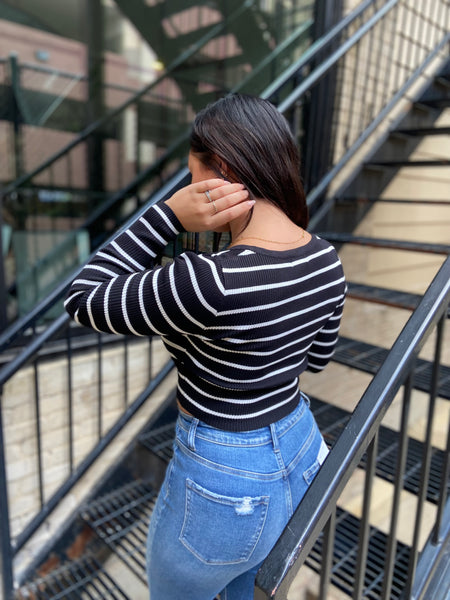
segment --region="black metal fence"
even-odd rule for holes
[[[264,97],[271,99],[288,118],[303,150],[304,179],[310,208],[326,195],[338,195],[363,159],[384,137],[397,120],[402,118],[421,88],[428,84],[430,76],[439,64],[449,57],[449,45],[450,4],[444,0],[424,1],[419,3],[408,0],[388,0],[384,2],[365,0],[325,34],[263,92]],[[329,129],[323,127],[329,118]],[[329,144],[324,135],[331,137]]]
[[[298,509],[258,574],[259,598],[286,599],[293,579],[312,551],[318,553],[321,566],[319,600],[326,600],[336,572],[342,559],[334,545],[336,530],[339,525],[339,499],[342,491],[364,456],[366,463],[361,519],[357,533],[357,545],[353,554],[347,558],[348,593],[356,600],[366,597],[387,600],[400,597],[407,599],[431,598],[425,594],[429,577],[441,550],[450,535],[449,463],[450,429],[448,434],[440,488],[434,520],[428,528],[428,540],[423,544],[424,512],[429,482],[433,423],[436,417],[437,391],[439,385],[443,332],[450,300],[450,256],[445,262],[396,341],[379,371],[369,385]],[[391,503],[387,502],[384,508],[386,517],[390,519],[388,535],[380,551],[384,565],[383,578],[373,579],[370,575],[371,566],[367,561],[369,546],[378,543],[374,538],[370,526],[376,464],[383,452],[377,447],[382,418],[402,387],[400,438]],[[415,362],[423,345],[435,333],[433,369],[429,392],[424,447],[419,479],[417,501],[413,510],[400,506],[405,477],[405,468],[409,437],[408,420],[415,402],[423,403],[423,398],[412,396]],[[406,510],[412,533],[410,547],[402,546],[398,539],[397,532],[400,510]],[[419,556],[424,556],[424,562],[418,570]]]

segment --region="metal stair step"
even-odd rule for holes
[[[149,481],[137,480],[107,494],[83,507],[81,511],[81,517],[96,533],[103,542],[143,581],[146,582],[145,554],[147,533],[151,515],[158,492]]]
[[[317,235],[322,238],[336,244],[349,243],[366,246],[379,248],[401,250],[422,252],[447,255],[450,254],[450,244],[439,244],[401,240],[380,238],[376,238],[361,236],[356,236],[349,233],[325,232],[318,232]]]
[[[90,600],[96,599],[133,600],[121,588],[115,580],[106,572],[101,564],[94,555],[88,554],[78,560],[68,562],[44,577],[38,578],[19,589],[15,594],[15,600],[23,600],[31,598],[35,600]]]
[[[166,463],[170,462],[173,452],[173,443],[175,432],[175,422],[171,422],[143,433],[139,438],[140,443],[160,458]]]
[[[446,135],[450,134],[450,126],[442,126],[440,127],[423,127],[403,129],[397,129],[392,133],[399,133],[403,135],[414,136],[425,136]]]
[[[399,160],[373,161],[365,163],[365,167],[371,168],[372,167],[394,168],[407,167],[433,167],[450,166],[450,159],[411,160],[407,159]]]
[[[418,304],[422,296],[418,294],[414,294],[396,290],[361,284],[349,281],[348,284],[348,297],[361,300],[388,305],[390,306],[412,310],[414,310]]]
[[[450,107],[450,98],[435,97],[437,98],[432,98],[422,99],[417,103],[423,106],[434,109],[442,109]]]
[[[310,398],[312,411],[327,444],[332,446],[350,418],[352,413],[340,408],[322,401],[316,398]],[[378,451],[375,473],[377,477],[395,483],[398,451],[400,441],[399,432],[381,425],[379,432]],[[410,438],[408,442],[404,481],[403,485],[404,489],[414,494],[418,494],[420,486],[421,466],[424,453],[424,444],[418,440]],[[445,454],[442,450],[432,447],[426,499],[435,505],[438,501],[444,464]],[[359,467],[366,468],[366,456],[363,456]]]
[[[403,309],[414,310],[420,302],[422,295],[418,294],[414,294],[398,290],[367,285],[349,281],[348,284],[348,297],[356,299],[381,304]],[[450,306],[447,312],[447,317],[450,318]]]
[[[356,571],[359,550],[358,541],[360,522],[358,518],[337,507],[336,518],[336,529],[333,556],[333,565],[331,573],[331,583],[347,594],[352,597],[355,583],[354,575]],[[366,576],[365,577],[363,597],[370,600],[377,600],[381,597],[387,550],[388,536],[376,528],[370,526],[370,537],[368,551]],[[407,580],[410,548],[401,542],[397,540],[392,590],[390,600],[399,600]],[[305,563],[317,573],[321,573],[323,535],[321,535],[314,546]]]
[[[341,336],[338,341],[333,360],[339,363],[374,375],[379,369],[390,350],[363,342]],[[429,393],[432,375],[433,363],[422,359],[418,359],[414,371],[414,378],[413,385],[415,389]],[[444,365],[440,365],[438,381],[438,395],[446,399],[450,399],[450,367]]]

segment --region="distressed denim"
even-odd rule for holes
[[[180,413],[177,422],[173,458],[169,464],[151,520],[147,548],[147,568],[151,600],[212,600],[220,593],[221,600],[252,600],[256,572],[277,540],[325,458],[328,451],[311,412],[308,399],[301,394],[299,404],[291,414],[270,426],[253,431],[234,433],[213,428],[194,418]]]

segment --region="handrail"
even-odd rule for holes
[[[327,47],[329,43],[338,39],[340,34],[360,16],[362,15],[367,8],[373,4],[373,0],[365,0],[327,32],[313,43],[298,60],[291,65],[277,78],[273,82],[261,95],[261,98],[268,99],[277,94],[280,89],[294,76],[301,72],[302,69]]]
[[[319,81],[337,62],[343,56],[391,10],[398,4],[399,0],[388,0],[378,12],[363,25],[358,30],[355,34],[344,43],[327,59],[308,76],[303,83],[298,86],[279,106],[280,112],[284,112],[293,105],[293,103],[313,85]]]
[[[0,353],[15,339],[22,333],[30,327],[32,323],[42,316],[60,300],[67,290],[80,268],[77,266],[47,297],[40,302],[26,315],[18,320],[4,332],[0,336]],[[120,229],[111,236],[108,241],[112,240],[119,233],[131,225],[134,221],[139,219],[149,206],[163,200],[171,195],[186,182],[190,171],[184,166],[154,194],[150,198]],[[0,388],[7,381],[9,377],[28,361],[39,348],[49,339],[44,330],[32,344],[33,352],[30,344],[13,360],[8,371],[7,366],[0,370]],[[117,197],[122,197],[138,186],[147,172],[144,172],[124,189],[112,196],[109,202],[108,207],[114,204]],[[68,320],[68,315],[64,313],[64,317],[59,324],[61,328]],[[97,249],[90,255],[92,256],[99,250]]]
[[[31,171],[21,176],[17,179],[6,186],[1,192],[4,195],[10,194],[39,174],[70,151],[76,146],[82,142],[94,132],[100,129],[110,121],[116,117],[126,109],[148,93],[153,88],[160,84],[164,79],[172,74],[186,61],[194,55],[232,22],[239,17],[254,4],[255,0],[245,0],[226,20],[222,21],[216,25],[209,31],[195,44],[175,59],[168,67],[166,72],[147,85],[126,101],[86,127],[78,136],[63,148],[55,153],[40,165]]]
[[[423,345],[440,319],[444,318],[450,301],[450,257],[447,258],[395,342],[382,366],[367,388],[344,429],[290,521],[258,573],[257,586],[265,592],[267,598],[285,598],[292,580],[307,557],[318,536],[332,514],[342,491],[375,435],[385,413],[413,365]]]

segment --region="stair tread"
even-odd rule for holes
[[[336,511],[336,529],[333,556],[333,566],[331,572],[331,583],[350,596],[353,596],[354,580],[358,558],[359,546],[358,542],[360,519],[338,507]],[[375,600],[381,598],[387,547],[389,539],[387,535],[376,528],[370,527],[369,545],[364,590],[363,594],[364,598]],[[395,600],[400,598],[407,579],[410,548],[401,542],[397,541],[394,567],[393,584],[390,599]],[[323,534],[321,534],[312,549],[306,560],[306,564],[316,572],[321,573]]]
[[[422,296],[419,294],[414,294],[402,291],[348,281],[348,297],[374,302],[411,310],[415,309],[419,302]]]
[[[376,160],[365,163],[365,167],[370,167],[374,166],[379,167],[390,167],[394,168],[399,167],[431,167],[450,166],[450,159],[440,159],[418,160],[411,160],[407,158],[400,160]]]
[[[15,595],[16,600],[31,598],[35,600],[55,600],[97,598],[113,598],[117,600],[131,600],[118,584],[104,569],[100,562],[92,555],[88,553],[79,560],[69,561],[45,576],[34,580],[18,590]]]
[[[337,345],[333,360],[341,364],[352,367],[371,374],[377,373],[390,350],[353,339],[340,336]],[[422,359],[417,359],[414,374],[413,385],[415,389],[429,393],[433,367],[433,363]],[[445,365],[440,365],[438,389],[438,395],[446,399],[450,399],[450,367]]]
[[[450,134],[450,126],[437,126],[435,127],[420,127],[414,128],[396,129],[391,133],[399,133],[404,135],[415,136],[423,136],[442,135],[446,135]]]
[[[157,491],[149,481],[137,480],[113,491],[84,506],[81,511],[81,517],[96,533],[103,542],[142,580],[146,583],[145,552],[146,540],[150,518],[157,496]]]
[[[320,232],[316,235],[333,243],[351,243],[368,246],[375,247],[402,250],[441,254],[450,255],[450,244],[439,244],[402,240],[370,237],[366,236],[358,236],[348,233],[324,232]]]
[[[409,310],[415,310],[423,295],[410,293],[404,291],[364,284],[348,281],[348,297],[352,298]],[[447,317],[450,318],[450,306],[447,312]]]

